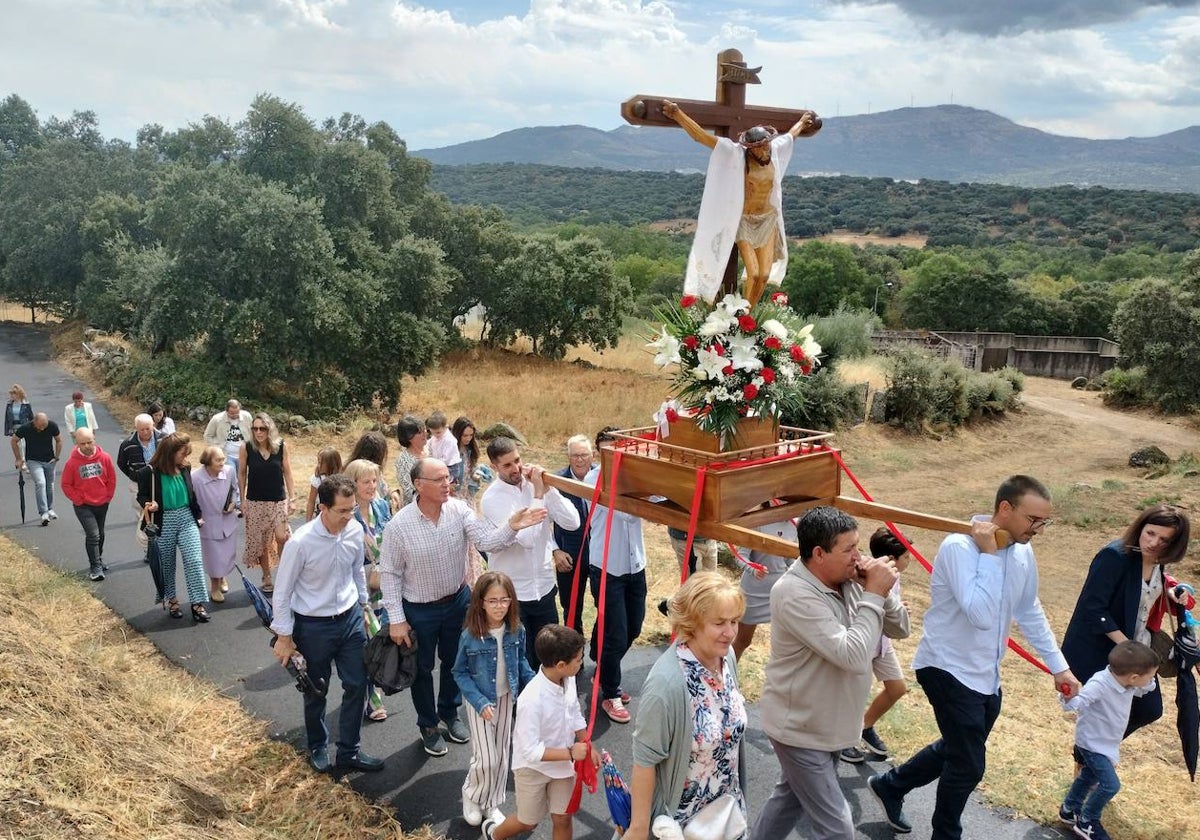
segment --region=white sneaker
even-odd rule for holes
[[[488,812],[487,819],[497,824],[503,823],[505,819],[504,813],[498,808],[494,808]]]
[[[42,513],[40,520],[41,526],[48,526],[50,519],[49,513]]]
[[[471,826],[477,826],[481,825],[483,818],[482,810],[478,804],[473,801],[464,798],[462,804],[462,813],[464,821]]]
[[[59,518],[57,514],[52,508],[46,513],[50,520],[55,520]]]

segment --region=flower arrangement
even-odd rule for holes
[[[654,361],[660,367],[679,365],[671,390],[685,413],[692,415],[700,429],[724,437],[734,431],[740,419],[747,417],[775,417],[798,407],[799,395],[793,385],[799,377],[811,374],[822,348],[812,337],[812,324],[802,325],[783,293],[777,292],[754,307],[739,295],[728,294],[710,309],[694,295],[685,295],[677,304],[655,313],[663,323],[659,334],[646,346],[655,352]],[[680,413],[669,407],[665,418],[669,423],[677,419]]]

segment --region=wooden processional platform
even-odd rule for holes
[[[758,531],[756,527],[800,516],[810,508],[829,504],[855,516],[953,533],[970,533],[970,523],[841,495],[842,470],[831,433],[767,424],[735,438],[733,451],[716,452],[716,437],[699,431],[692,423],[672,422],[670,438],[658,440],[656,427],[636,428],[612,433],[614,439],[600,446],[600,504],[652,522],[687,531],[700,483],[696,535],[788,558],[798,557],[798,545]],[[590,500],[595,490],[585,483],[546,472],[543,481],[561,491]],[[615,493],[609,494],[615,467],[616,477]]]

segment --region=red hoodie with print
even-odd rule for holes
[[[75,446],[63,467],[61,486],[64,495],[76,506],[88,505],[97,506],[111,502],[116,491],[117,481],[115,468],[109,455],[97,443],[91,456],[86,456]]]

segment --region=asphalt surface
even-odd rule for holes
[[[27,480],[27,522],[20,521],[16,475],[8,454],[0,463],[0,529],[44,561],[73,575],[133,627],[148,636],[171,661],[214,684],[221,693],[239,700],[250,713],[267,723],[272,737],[304,750],[301,701],[286,672],[270,657],[269,635],[255,615],[235,573],[226,602],[209,606],[212,622],[199,626],[187,618],[172,621],[154,602],[153,583],[134,539],[135,512],[124,476],[108,517],[105,559],[111,570],[103,583],[88,583],[82,532],[69,503],[58,491],[55,507],[60,519],[43,528],[39,525],[32,482]],[[450,745],[447,757],[429,758],[421,749],[411,701],[405,693],[387,698],[388,720],[363,724],[362,750],[386,759],[386,770],[373,774],[352,774],[346,778],[353,789],[391,807],[406,829],[427,823],[449,839],[479,838],[479,831],[461,820],[460,790],[469,757],[469,745]],[[0,321],[0,381],[24,386],[35,411],[44,411],[58,424],[73,390],[90,390],[51,360],[46,332],[24,325]],[[852,765],[841,764],[840,777],[858,825],[858,837],[878,840],[894,836],[866,785],[867,777],[886,768],[884,763]],[[964,838],[1063,838],[1060,830],[1005,816],[973,799],[964,817]],[[767,738],[761,733],[757,708],[752,706],[747,749],[751,820],[760,811],[778,779],[778,765]],[[612,835],[603,790],[585,798],[574,827],[577,839],[606,840]],[[594,730],[597,745],[608,750],[628,779],[631,765],[631,726],[613,724],[602,714]],[[115,458],[117,443],[132,429],[132,417],[113,418],[103,404],[91,398],[99,425],[98,443]],[[635,647],[625,659],[625,686],[633,693],[632,710],[636,715],[639,687],[661,648]],[[934,791],[932,786],[909,795],[905,811],[915,827],[912,839],[928,838]],[[336,729],[340,689],[335,678],[330,691],[329,727]],[[585,714],[590,696],[591,662],[579,682]],[[551,837],[548,820],[532,836],[540,840]],[[802,821],[796,836],[812,836]],[[510,785],[506,810],[515,807]]]

